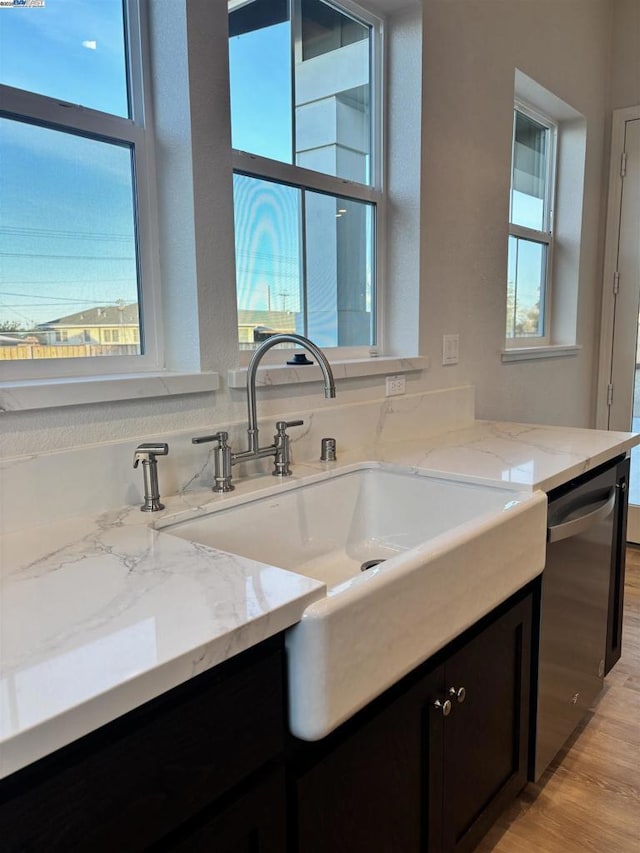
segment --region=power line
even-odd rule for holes
[[[104,240],[120,242],[125,241],[133,241],[133,233],[91,232],[69,231],[41,228],[31,228],[16,226],[0,226],[0,233],[6,234],[12,236],[37,237],[53,237],[65,239],[100,240]]]
[[[9,303],[0,303],[0,310],[9,308],[12,309],[16,309],[21,308],[27,310],[31,310],[45,308],[60,308],[65,307],[56,302],[55,302],[53,303],[40,303],[36,305],[24,305],[19,303],[15,304]],[[97,305],[107,307],[115,306],[118,303],[109,303],[104,301],[97,303],[79,299],[70,303],[77,305],[82,309],[89,305]]]
[[[236,251],[236,257],[239,258],[262,259],[266,259],[270,261],[281,263],[298,264],[300,263],[300,257],[296,255],[287,255],[256,251],[246,250],[245,249]]]
[[[70,255],[24,252],[6,252],[0,251],[0,256],[11,257],[40,258],[51,258],[61,260],[87,260],[110,261],[132,261],[136,259],[132,256],[92,256]]]
[[[12,279],[9,283],[15,286],[26,284],[40,284],[44,285],[53,284],[80,285],[84,287],[88,285],[113,283],[128,282],[134,281],[130,275],[122,278],[98,278],[88,279],[84,278],[80,281],[70,281],[69,278],[53,280],[49,279],[42,279],[22,280]]]
[[[80,302],[90,304],[100,305],[105,303],[105,300],[94,300],[86,299],[83,297],[59,297],[49,294],[43,296],[12,292],[0,291],[0,296],[11,296],[34,299],[43,299],[56,300],[57,303],[76,303]],[[40,307],[38,304],[32,307]],[[106,304],[111,304],[108,300]]]

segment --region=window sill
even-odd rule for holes
[[[114,376],[32,380],[0,383],[0,412],[18,411],[140,399],[156,398],[215,391],[219,389],[219,374],[214,372],[192,373],[167,373],[120,375]]]
[[[580,345],[547,345],[549,346],[529,347],[524,347],[502,350],[501,357],[502,362],[512,362],[572,356],[576,356],[582,348]]]
[[[388,374],[398,374],[422,371],[429,368],[429,359],[425,357],[372,357],[368,358],[330,362],[336,381],[348,379]],[[256,385],[260,387],[267,386],[300,384],[310,382],[321,381],[323,377],[319,365],[305,366],[271,365],[258,368]],[[246,384],[247,367],[228,370],[228,384],[230,388],[244,388]]]

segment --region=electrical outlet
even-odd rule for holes
[[[405,375],[393,375],[386,377],[386,397],[405,394]]]
[[[443,335],[442,342],[442,366],[458,364],[459,360],[459,334],[453,334],[451,335]]]

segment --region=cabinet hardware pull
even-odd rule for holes
[[[462,687],[456,689],[455,687],[450,687],[449,691],[449,695],[453,701],[454,698],[460,704],[464,702],[466,697],[466,688]]]
[[[451,713],[452,707],[451,700],[447,699],[443,702],[439,699],[434,702],[434,708],[440,712],[442,716],[447,717]]]

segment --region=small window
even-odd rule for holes
[[[231,116],[235,174],[234,191],[239,348],[252,349],[275,332],[293,331],[310,336],[320,347],[370,347],[377,339],[376,285],[377,221],[381,199],[379,159],[380,117],[378,98],[380,22],[366,13],[321,0],[229,0]]]
[[[514,109],[508,250],[506,334],[507,346],[531,346],[550,343],[550,316],[551,266],[553,247],[553,206],[555,194],[556,126],[552,121],[519,103]]]
[[[149,269],[149,225],[144,219],[147,208],[146,149],[142,103],[141,48],[136,0],[85,0],[80,4],[54,2],[0,12],[0,153],[3,163],[0,248],[3,264],[3,280],[0,295],[0,325],[18,323],[22,332],[34,335],[43,343],[37,353],[38,364],[24,366],[26,376],[49,376],[152,369],[159,363],[154,342],[137,310],[145,291],[145,309],[153,310]],[[122,347],[97,347],[92,344],[108,339],[102,328],[123,304],[132,307],[139,343],[128,350],[135,358],[117,363],[96,356],[122,357]],[[55,330],[64,325],[78,329],[65,338],[74,346],[55,347],[62,334]]]

